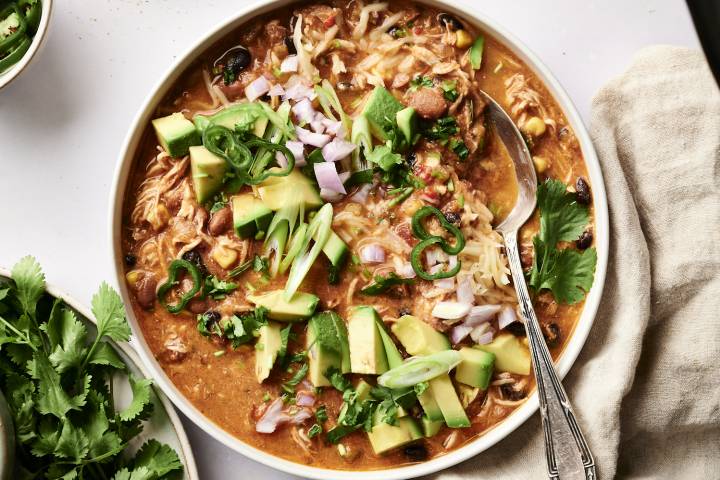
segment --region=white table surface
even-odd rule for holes
[[[24,74],[0,93],[0,265],[8,267],[28,252],[38,257],[50,281],[87,304],[101,281],[113,279],[108,232],[109,190],[119,150],[132,118],[158,78],[196,39],[246,3],[239,0],[55,0],[55,11],[46,45]],[[455,0],[460,4],[482,9],[527,44],[541,57],[564,85],[587,123],[592,96],[606,81],[622,72],[629,64],[635,52],[643,46],[660,43],[699,47],[685,4],[679,0],[556,0],[549,2],[534,0],[495,1]],[[226,448],[184,418],[194,450],[202,479],[246,478],[283,479],[294,478],[255,463]]]

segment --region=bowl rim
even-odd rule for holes
[[[172,427],[178,438],[182,451],[182,461],[188,480],[200,480],[192,449],[184,427],[179,416],[172,403],[159,385],[155,384],[152,387],[157,398],[166,412]],[[97,322],[94,315],[84,304],[53,284],[46,281],[45,292],[55,298],[63,301],[90,322],[97,327]],[[129,359],[145,378],[152,378],[145,364],[139,357],[137,353],[129,342],[117,342],[113,340],[108,340],[113,347],[121,351],[122,355]],[[0,266],[0,277],[13,278],[10,270]]]
[[[504,420],[480,436],[453,451],[423,463],[387,469],[354,471],[329,469],[297,463],[270,454],[243,442],[203,415],[177,388],[165,373],[148,347],[133,311],[128,307],[128,319],[135,334],[139,354],[153,378],[178,408],[199,427],[219,442],[250,459],[286,473],[321,480],[354,480],[376,478],[387,480],[406,479],[431,474],[458,464],[473,457],[497,443],[515,430],[537,411],[539,405],[537,391]],[[498,23],[480,11],[465,11],[451,4],[449,0],[419,0],[425,4],[446,10],[470,22],[499,41],[513,52],[531,69],[557,102],[578,139],[592,185],[595,223],[595,244],[598,255],[594,282],[572,335],[555,365],[562,379],[574,363],[587,339],[595,318],[605,283],[609,248],[609,225],[606,193],[600,164],[587,130],[571,99],[551,72],[527,46]],[[123,271],[121,243],[123,200],[135,152],[156,105],[187,66],[208,47],[234,29],[254,17],[297,2],[293,0],[259,0],[240,9],[205,33],[174,61],[172,65],[153,87],[133,120],[120,152],[111,190],[109,224],[111,247],[117,283],[126,305],[131,305]]]
[[[42,4],[41,19],[36,33],[27,52],[22,57],[20,60],[6,71],[0,74],[0,91],[24,72],[31,61],[36,55],[47,36],[53,7],[53,0],[41,0]]]

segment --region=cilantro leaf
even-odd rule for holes
[[[129,341],[131,332],[130,328],[126,320],[124,307],[121,299],[117,292],[113,289],[107,283],[103,282],[98,291],[92,298],[92,312],[97,321],[98,329],[97,338],[107,336],[115,341]]]
[[[325,376],[334,388],[341,392],[344,392],[348,390],[354,390],[349,380],[345,378],[339,369],[335,367],[330,367],[325,371]]]
[[[80,365],[85,356],[85,342],[87,331],[85,327],[76,317],[74,312],[68,308],[59,308],[60,312],[55,317],[51,317],[51,322],[55,320],[52,324],[48,321],[48,338],[56,337],[56,345],[54,351],[50,354],[49,359],[58,372],[62,373],[72,368]],[[51,337],[50,333],[51,331],[55,332]]]
[[[307,363],[303,363],[299,369],[295,373],[291,378],[282,384],[282,388],[285,392],[292,393],[294,392],[294,388],[306,377],[309,367]]]
[[[124,468],[118,471],[113,478],[113,480],[154,480],[155,476],[152,471],[145,467],[141,467],[131,471],[126,468]]]
[[[574,195],[566,190],[566,185],[560,180],[548,180],[537,188],[537,201],[540,214],[540,227],[539,238],[547,247],[554,248],[559,241],[574,241],[582,234],[589,221],[589,215],[587,207],[577,202]]]
[[[87,454],[89,450],[89,442],[83,431],[73,425],[69,418],[65,418],[62,422],[62,430],[54,452],[58,457],[67,458],[77,463],[83,459]]]
[[[443,91],[444,96],[448,101],[453,102],[460,96],[456,88],[457,84],[456,80],[446,80],[441,83],[440,87]]]
[[[431,88],[433,87],[433,82],[432,78],[425,76],[416,75],[413,79],[411,79],[409,83],[410,84],[409,91],[416,91],[422,87]]]
[[[374,283],[360,290],[360,293],[367,295],[378,295],[384,293],[392,287],[394,286],[406,284],[411,284],[415,281],[411,278],[404,278],[400,277],[394,272],[390,272],[387,276],[377,275],[374,278]]]
[[[323,429],[322,428],[319,424],[315,423],[310,428],[307,433],[308,437],[309,438],[313,438],[321,433]]]
[[[129,380],[133,394],[133,398],[130,404],[118,414],[122,421],[132,421],[136,419],[146,417],[148,413],[148,409],[152,407],[151,398],[150,400],[152,379],[138,379],[131,375]]]
[[[225,298],[227,294],[237,289],[238,285],[235,283],[222,280],[219,279],[213,275],[211,275],[205,278],[205,295],[217,300],[221,300]]]
[[[391,146],[391,142],[386,143],[388,144],[376,146],[371,153],[366,157],[368,161],[378,166],[382,170],[386,172],[390,171],[394,166],[403,164],[404,160],[401,155],[393,152]]]
[[[423,135],[427,138],[431,140],[447,141],[451,136],[458,133],[459,129],[455,118],[449,116],[440,118],[436,122],[429,124],[424,124],[422,130]]]
[[[349,434],[354,432],[360,428],[361,428],[361,425],[354,425],[350,426],[346,425],[339,425],[328,431],[326,435],[326,439],[329,443],[333,444],[337,444],[341,439]]]
[[[121,370],[125,370],[125,365],[124,363],[112,346],[107,343],[103,342],[98,344],[96,348],[92,353],[88,360],[89,364],[109,366]]]
[[[69,410],[77,410],[85,403],[84,398],[75,397],[71,398],[63,388],[60,379],[60,375],[55,371],[47,358],[41,352],[36,352],[28,364],[28,369],[33,379],[38,380],[38,386],[35,398],[36,407],[39,412],[44,415],[53,415],[62,420]]]
[[[140,449],[136,455],[132,463],[135,471],[136,469],[146,468],[155,476],[151,478],[160,478],[175,470],[181,470],[183,466],[176,452],[167,445],[161,443],[156,440],[148,440]]]
[[[25,314],[34,316],[36,311],[36,304],[44,292],[45,288],[45,278],[40,266],[34,257],[30,256],[26,256],[16,263],[12,270],[11,274],[16,286],[16,296]]]

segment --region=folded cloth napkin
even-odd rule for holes
[[[608,195],[611,225],[610,262],[602,302],[591,333],[581,355],[564,382],[596,460],[599,478],[658,478],[701,479],[720,478],[720,208],[720,94],[701,52],[665,46],[647,48],[639,52],[630,70],[604,87],[593,100],[591,133],[602,167]],[[534,417],[499,444],[475,458],[438,476],[443,479],[547,479],[539,415]]]

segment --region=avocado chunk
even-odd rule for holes
[[[370,432],[368,432],[368,437],[375,454],[382,454],[399,447],[406,445],[423,437],[422,431],[414,419],[406,416],[398,419],[396,425],[391,425],[383,422],[376,416],[374,419],[374,424]]]
[[[509,333],[499,333],[491,343],[484,345],[477,345],[475,348],[495,355],[495,369],[501,372],[506,372],[523,375],[530,375],[531,362],[528,348],[516,337]]]
[[[413,145],[417,129],[417,115],[415,109],[411,107],[407,107],[397,112],[396,119],[398,127],[404,136],[409,145]]]
[[[423,431],[423,435],[427,438],[431,437],[435,435],[440,431],[444,424],[444,421],[440,420],[430,420],[425,414],[421,418],[422,429]]]
[[[346,259],[349,251],[348,247],[345,243],[335,232],[331,231],[330,236],[323,248],[324,253],[332,265],[336,267],[342,266]]]
[[[189,149],[192,179],[197,201],[203,203],[211,199],[222,187],[224,176],[227,170],[227,165],[225,160],[209,151],[203,146],[191,146]]]
[[[396,116],[399,111],[403,110],[404,106],[385,88],[380,86],[376,86],[366,102],[361,114],[367,118],[370,124],[372,134],[377,138],[384,142],[388,140],[386,129],[393,126],[392,122],[396,119]]]
[[[252,238],[260,231],[266,232],[272,218],[272,212],[261,200],[256,198],[251,194],[242,194],[232,197],[232,207],[234,227],[238,236],[242,238]]]
[[[372,307],[360,306],[353,309],[348,322],[348,331],[350,350],[351,373],[380,375],[388,370],[388,363],[382,339],[376,322],[380,321],[378,314]]]
[[[296,292],[289,302],[284,299],[284,290],[277,290],[258,295],[247,295],[247,300],[258,306],[265,307],[269,311],[267,315],[270,319],[289,322],[296,322],[301,321],[313,315],[319,301],[318,297],[312,294],[301,292]]]
[[[177,112],[168,116],[156,119],[152,121],[159,143],[163,148],[171,157],[176,158],[181,157],[188,154],[189,147],[199,145],[202,143],[200,135],[193,123],[186,119],[182,113]]]
[[[418,318],[410,315],[406,315],[399,318],[392,326],[392,331],[410,355],[428,355],[452,348],[448,339],[443,333],[437,331],[425,322]]]
[[[255,371],[258,382],[261,383],[268,377],[277,358],[278,353],[281,347],[280,325],[271,321],[266,325],[260,326],[259,335],[255,348]]]
[[[459,350],[462,357],[460,364],[456,367],[455,378],[457,381],[470,386],[486,390],[492,377],[495,359],[495,355],[475,348],[464,347]]]
[[[443,421],[444,419],[442,412],[439,407],[433,396],[432,391],[428,388],[422,393],[418,396],[418,400],[422,408],[425,413],[425,416],[432,421]]]
[[[317,387],[331,385],[324,373],[333,366],[345,374],[350,371],[350,363],[347,330],[343,320],[334,312],[329,311],[316,314],[309,320],[306,341],[309,363],[309,378],[313,385]]]
[[[281,177],[270,177],[258,187],[258,192],[264,204],[272,210],[278,210],[282,207],[292,203],[301,203],[306,210],[313,210],[320,207],[324,203],[320,197],[317,189],[310,180],[297,170],[293,170],[289,175]]]
[[[403,363],[403,359],[398,349],[387,330],[382,319],[378,316],[376,316],[377,322],[377,328],[382,340],[388,363],[389,369],[395,368],[399,366]]]
[[[444,374],[429,381],[429,386],[428,390],[431,391],[434,398],[441,411],[446,424],[452,428],[456,428],[469,427],[471,424],[460,401],[456,391],[448,374]]]
[[[357,400],[361,402],[366,400],[370,398],[370,393],[372,389],[372,386],[364,380],[360,380],[355,388],[357,395]]]

